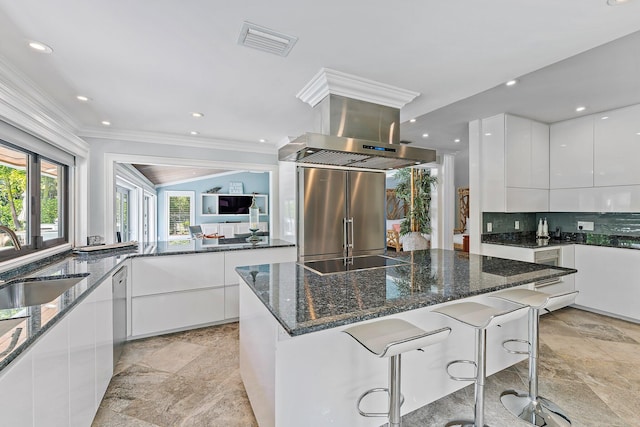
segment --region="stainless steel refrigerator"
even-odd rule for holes
[[[386,176],[384,172],[374,172],[298,167],[298,260],[303,261],[385,253],[386,221],[385,207],[386,199],[385,186]]]

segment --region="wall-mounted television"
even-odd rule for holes
[[[218,214],[222,215],[227,214],[231,215],[240,214],[249,214],[249,208],[252,203],[252,196],[232,195],[219,195],[218,198]]]

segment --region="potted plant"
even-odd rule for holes
[[[428,249],[429,244],[422,234],[431,234],[430,208],[431,200],[431,187],[437,182],[437,178],[432,176],[429,170],[412,168],[405,168],[397,170],[395,177],[397,182],[396,189],[396,197],[403,201],[404,205],[408,207],[407,217],[401,222],[400,231],[400,235],[405,236],[403,240],[403,246],[404,250]]]

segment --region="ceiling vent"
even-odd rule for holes
[[[287,56],[297,41],[297,37],[291,36],[245,21],[238,40],[238,44],[281,56]]]

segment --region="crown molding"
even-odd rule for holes
[[[328,95],[333,94],[400,109],[405,105],[420,95],[420,93],[378,82],[327,68],[322,68],[298,93],[296,97],[309,104],[313,107]]]
[[[86,128],[78,130],[78,136],[84,138],[88,138],[112,140],[159,144],[179,146],[188,146],[197,148],[212,149],[216,149],[228,151],[247,152],[265,154],[277,154],[277,148],[270,144],[258,143],[235,140],[227,140],[189,136],[176,135],[152,132],[134,131],[127,131],[111,129],[107,130],[95,128]]]
[[[0,119],[19,129],[43,140],[71,154],[87,158],[89,150],[89,145],[75,134],[76,124],[74,120],[46,94],[42,91],[31,81],[12,67],[0,55]]]

